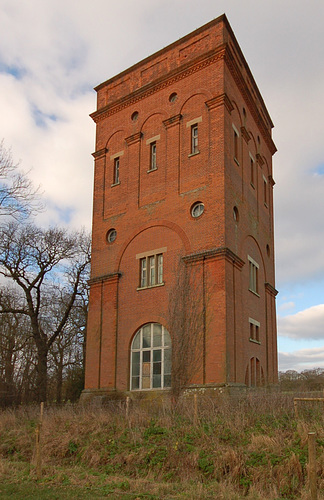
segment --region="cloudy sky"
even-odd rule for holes
[[[317,0],[272,0],[268,2],[256,0],[75,0],[0,0],[0,136],[37,185],[41,185],[49,209],[37,218],[42,225],[56,224],[90,228],[91,218],[93,164],[91,154],[94,150],[95,129],[89,115],[95,108],[95,86],[223,13],[227,16],[263,96],[275,126],[273,137],[278,149],[274,159],[276,231],[276,258],[278,299],[279,368],[301,370],[324,365],[324,139],[324,32],[323,28],[324,2]]]

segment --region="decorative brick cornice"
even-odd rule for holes
[[[182,258],[185,263],[193,263],[204,260],[209,260],[213,259],[215,260],[224,259],[232,263],[239,269],[240,269],[244,266],[245,262],[227,247],[222,247],[213,249],[200,252],[185,256]]]
[[[103,148],[99,150],[94,152],[93,154],[92,152],[92,156],[93,156],[95,160],[99,159],[105,156],[108,150],[109,149]]]
[[[171,72],[150,83],[120,99],[90,114],[91,118],[97,123],[106,118],[120,111],[125,108],[137,103],[158,91],[173,85],[183,79],[220,60],[224,59],[226,45],[221,45],[216,50],[214,49],[199,57],[194,61],[182,66],[182,68],[178,68]]]
[[[266,282],[265,283],[265,288],[266,292],[267,292],[275,298],[278,293],[278,292],[270,283]]]
[[[120,271],[115,273],[113,273],[96,277],[90,279],[88,282],[90,286],[97,284],[100,284],[105,282],[116,283],[118,282],[121,275]]]
[[[226,93],[223,93],[211,99],[205,103],[209,110],[211,110],[219,107],[220,106],[224,105],[230,114],[233,111],[234,107]]]
[[[132,134],[134,135],[128,137],[125,139],[128,146],[135,143],[139,142],[142,136],[142,134],[143,133],[139,132],[135,134]]]
[[[245,127],[246,126],[242,126],[241,128],[241,132],[242,136],[246,142],[248,145],[248,143],[251,139],[251,137],[249,133]]]
[[[199,71],[220,60],[224,60],[228,67],[236,83],[248,105],[252,115],[258,126],[271,153],[274,154],[277,150],[267,126],[246,83],[245,79],[236,61],[229,45],[225,43],[200,56],[195,60],[162,76],[154,81],[90,114],[93,120],[97,123],[106,118],[128,107],[133,105],[159,91],[175,84],[179,81]],[[250,76],[253,85],[267,114],[267,112],[261,96],[255,84],[252,76]],[[229,106],[225,103],[229,111],[231,107],[231,102]]]
[[[182,117],[182,115],[180,114],[173,116],[163,121],[165,128],[171,128],[172,126],[179,125],[181,121]]]

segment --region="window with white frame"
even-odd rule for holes
[[[151,287],[163,284],[163,253],[159,253],[151,255],[145,255],[139,259],[140,263],[140,283],[139,287],[144,288]]]
[[[149,170],[156,170],[157,168],[157,160],[156,162],[157,155],[156,157],[157,151],[157,145],[155,141],[151,143],[150,144],[150,163]]]
[[[250,341],[257,342],[255,343],[260,343],[260,323],[257,321],[251,318],[249,318],[249,337]]]
[[[113,162],[112,170],[113,169],[112,175],[113,181],[112,186],[114,186],[120,184],[120,160],[123,155],[124,155],[124,151],[122,150],[113,155],[110,156],[110,161]]]
[[[258,295],[259,293],[259,282],[258,284],[259,275],[258,277],[259,271],[259,266],[258,264],[252,257],[248,256],[249,268],[249,290]]]
[[[197,117],[191,120],[186,123],[186,128],[191,130],[190,131],[190,152],[189,157],[193,155],[195,155],[199,153],[198,135],[199,132],[198,128],[198,124],[202,122],[202,116]]]
[[[119,184],[120,180],[120,158],[118,157],[117,156],[114,160],[114,172],[113,183],[115,184]]]
[[[191,154],[195,154],[199,152],[198,145],[198,124],[196,123],[191,126]]]
[[[232,125],[233,129],[233,154],[234,160],[238,165],[239,163],[239,133],[234,124]]]
[[[161,135],[160,134],[146,140],[146,144],[149,148],[149,163],[147,173],[148,171],[148,173],[157,169],[158,168],[157,161],[157,144],[161,137]]]
[[[160,323],[149,323],[140,328],[135,335],[131,347],[131,369],[130,390],[146,390],[170,388],[171,384],[171,339],[167,330]]]

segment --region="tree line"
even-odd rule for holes
[[[83,374],[88,302],[88,284],[91,251],[90,235],[81,230],[72,232],[60,227],[41,228],[35,223],[37,213],[44,209],[40,192],[14,162],[10,151],[5,148],[3,142],[0,145],[0,406],[4,405],[53,400],[60,402],[67,399],[74,400],[78,398],[83,387]]]
[[[285,372],[279,372],[279,384],[282,391],[295,391],[293,392],[301,391],[299,392],[324,391],[324,368],[315,368],[313,369],[307,369],[299,372],[295,370],[288,370]]]

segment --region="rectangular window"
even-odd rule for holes
[[[119,184],[120,180],[119,172],[120,162],[120,158],[118,157],[117,156],[114,160],[114,178],[113,183],[115,184]]]
[[[153,255],[145,257],[140,259],[140,288],[150,287],[158,285],[163,283],[163,254],[156,254],[158,255]]]
[[[266,206],[268,206],[268,184],[266,179],[263,175],[263,188],[264,204]]]
[[[239,163],[239,134],[233,124],[233,144],[234,160],[238,165]]]
[[[252,156],[250,154],[250,182],[252,187],[255,188],[255,162]]]
[[[140,260],[140,287],[146,287],[147,285],[147,260],[148,259],[144,258]]]
[[[158,284],[162,284],[163,282],[163,254],[159,254],[157,257],[158,271]]]
[[[149,256],[149,268],[150,272],[149,275],[149,282],[151,286],[156,284],[155,274],[156,276],[155,269],[155,256],[151,256],[150,258]]]
[[[258,295],[259,293],[258,279],[259,265],[249,256],[248,255],[249,267],[249,290],[253,292]]]
[[[199,152],[198,147],[198,126],[199,125],[195,124],[191,126],[191,154],[195,154]]]
[[[156,150],[157,152],[156,146],[156,142],[152,142],[150,145],[150,166],[149,170],[154,170],[157,168],[156,155]]]
[[[257,342],[255,343],[260,343],[260,323],[257,321],[251,318],[249,318],[249,329],[250,341]]]

